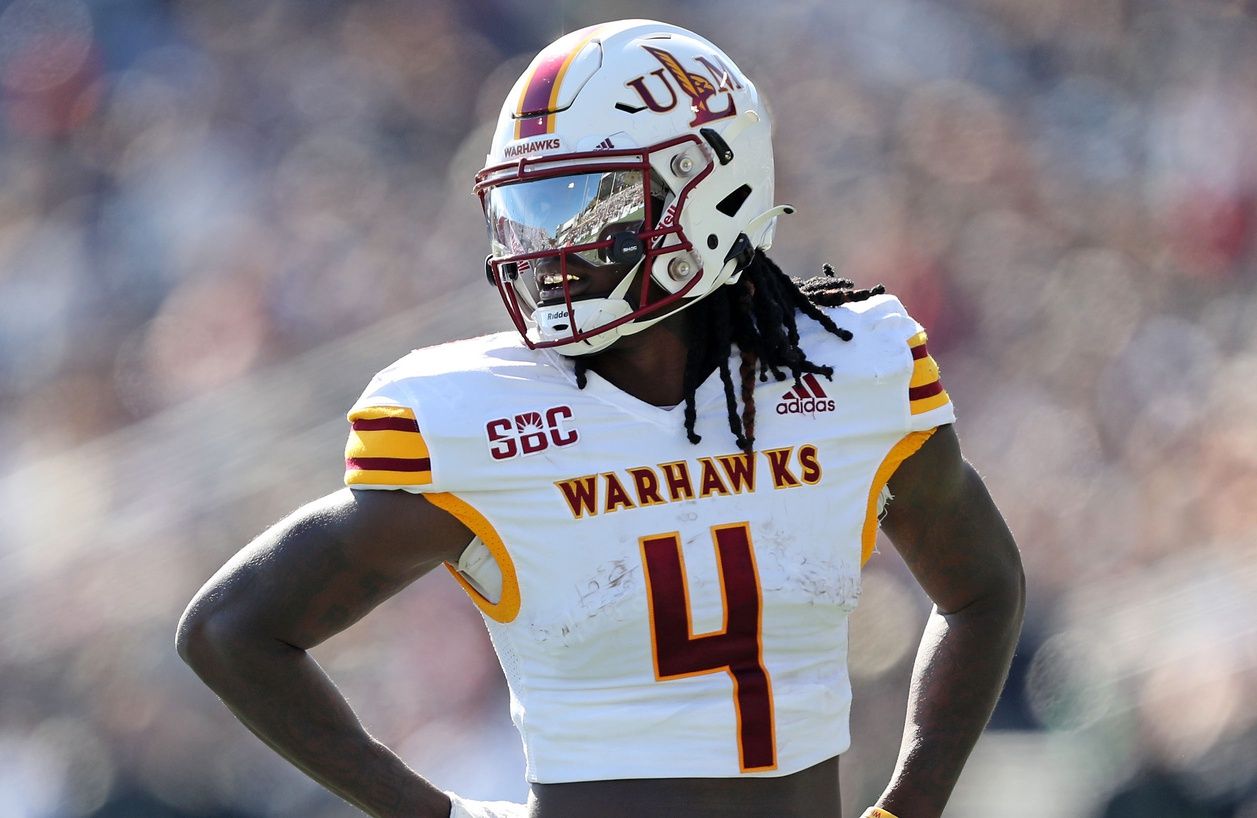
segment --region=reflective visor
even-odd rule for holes
[[[486,193],[484,201],[492,254],[499,259],[567,249],[592,266],[612,263],[608,256],[612,236],[623,231],[638,233],[645,219],[645,189],[641,170],[618,170],[556,177],[491,187]]]

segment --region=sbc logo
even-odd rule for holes
[[[566,424],[572,420],[573,412],[569,406],[563,405],[549,408],[543,412],[523,412],[511,418],[500,418],[489,421],[485,426],[491,456],[496,460],[507,460],[520,456],[532,455],[547,450],[550,446],[559,447],[571,445],[577,442],[580,433],[574,428],[568,428]]]

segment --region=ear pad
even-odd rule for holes
[[[634,232],[624,231],[611,235],[612,245],[604,250],[607,261],[617,264],[635,265],[642,257],[644,252],[644,245],[640,238]]]

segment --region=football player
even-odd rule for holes
[[[870,816],[938,817],[1001,689],[1020,626],[1024,591],[1018,550],[976,471],[963,460],[951,423],[955,417],[922,329],[893,297],[825,274],[798,284],[767,257],[777,219],[792,209],[774,204],[770,117],[755,87],[726,54],[695,33],[661,23],[630,19],[565,35],[535,58],[503,105],[485,168],[475,178],[491,240],[486,272],[517,330],[415,351],[377,375],[351,410],[345,489],[302,507],[229,560],[192,601],[179,627],[179,652],[243,723],[299,768],[370,815],[400,817],[839,816],[838,757],[848,746],[847,622],[880,522],[934,604],[918,653],[899,763]],[[440,791],[369,735],[308,651],[442,563],[481,609],[506,676],[531,784],[530,805],[478,802]]]

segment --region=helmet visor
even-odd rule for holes
[[[544,253],[569,252],[594,266],[615,263],[609,254],[615,234],[628,231],[637,234],[646,218],[646,193],[641,170],[616,170],[554,177],[492,187],[485,193],[484,202],[492,253],[498,259]]]

